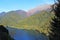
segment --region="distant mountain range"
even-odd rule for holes
[[[0,16],[3,16],[9,14],[18,14],[23,17],[27,16],[26,13],[28,13],[22,10],[17,10],[15,11],[3,12],[0,13]]]
[[[40,32],[46,34],[44,35],[48,35],[49,32],[47,31],[51,31],[49,29],[51,18],[55,17],[54,16],[54,14],[49,12],[51,10],[50,7],[51,9],[50,5],[43,5],[45,6],[40,6],[32,9],[27,12],[23,10],[18,10],[6,12],[1,12],[0,15],[0,26],[1,24],[8,27],[6,28],[8,29],[11,36],[14,37],[18,35],[19,37],[20,35],[19,36],[20,32],[19,34],[20,30],[20,29],[24,29],[28,30],[26,29],[33,30],[38,30]],[[31,31],[30,33],[32,33]],[[15,33],[16,33],[16,34],[15,35]],[[17,38],[18,40],[18,37]]]
[[[51,5],[45,4],[47,5],[41,5],[34,8],[28,11],[28,15],[33,15],[31,14],[37,13],[43,11],[50,11],[51,9]]]
[[[45,10],[50,11],[51,9],[51,5],[45,4],[47,5],[41,5],[27,11],[27,12],[23,10],[20,10],[10,11],[6,13],[13,13],[13,12],[18,14],[24,18],[24,17],[29,16],[35,13]],[[1,16],[5,14],[6,12],[1,12],[0,15]]]
[[[43,6],[39,6],[30,10],[27,11],[29,12],[27,12],[23,10],[18,10],[6,12],[1,12],[0,15],[0,24],[6,25],[10,25],[13,26],[18,24],[18,26],[20,26],[19,23],[23,20],[27,18],[32,15],[39,13],[44,10],[45,11],[50,11],[51,9],[50,10],[51,6],[50,8],[51,5],[41,5]]]
[[[5,15],[5,12],[1,12],[0,15],[0,17]]]
[[[6,13],[4,12],[0,13],[0,24],[6,25],[10,24],[8,25],[14,26],[12,25],[17,24],[22,20],[27,17],[26,12],[21,10],[17,10],[15,11],[11,11]]]

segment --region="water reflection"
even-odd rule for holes
[[[9,31],[11,36],[16,40],[48,40],[47,36],[46,36],[42,34],[38,31],[34,30],[30,30],[22,29],[18,29],[8,28]],[[13,33],[13,34],[12,35],[12,33]]]

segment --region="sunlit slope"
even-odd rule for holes
[[[0,24],[7,26],[19,26],[19,23],[21,19],[22,21],[22,16],[19,14],[13,11],[6,13],[4,16],[0,17]]]
[[[37,14],[30,16],[32,17],[27,18],[24,20],[20,22],[20,27],[18,28],[23,29],[29,29],[38,30],[42,33],[44,33],[48,34],[49,27],[51,19],[52,17],[53,19],[54,15],[55,14],[51,13],[45,11],[40,12],[42,13],[37,13]]]
[[[22,19],[22,17],[18,14],[14,12],[13,13],[9,12],[11,13],[8,13],[2,17],[0,17],[0,24],[4,24],[3,25],[15,28],[22,29],[29,29],[38,30],[42,33],[44,33],[48,34],[49,26],[51,25],[49,25],[52,17],[53,19],[54,15],[54,14],[49,12],[43,11],[42,12],[33,14],[32,16]]]

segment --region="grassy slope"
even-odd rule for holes
[[[48,34],[49,26],[49,22],[50,22],[52,17],[54,16],[53,13],[49,13],[45,11],[40,12],[42,13],[38,13],[31,16],[23,20],[21,20],[21,16],[19,14],[15,13],[11,13],[6,15],[0,19],[0,24],[2,24],[6,26],[9,26],[20,29],[29,29],[38,30],[42,33]]]
[[[49,13],[45,11],[42,12],[34,15],[33,15],[30,17],[26,19],[21,22],[20,23],[20,27],[18,28],[25,29],[29,29],[38,30],[42,33],[44,33],[48,35],[49,28],[50,22],[52,17],[54,17],[53,13]]]
[[[21,17],[19,14],[12,12],[10,12],[0,18],[0,24],[2,24],[8,26],[9,25],[10,26],[14,26],[18,25],[19,21],[20,21]]]

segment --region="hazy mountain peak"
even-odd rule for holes
[[[2,12],[1,11],[0,16],[4,16],[6,13],[7,12]]]
[[[27,12],[23,10],[15,10],[7,12],[8,13],[16,13],[23,17],[26,17],[31,16],[31,15],[44,10],[48,10],[46,11],[50,10],[51,6],[52,5],[46,4],[44,5],[40,5],[30,10],[27,11],[29,12]],[[0,15],[5,14],[5,12],[1,12],[3,13],[1,14]]]
[[[51,8],[51,5],[47,4],[45,5],[41,5],[34,8],[28,11],[28,15],[31,15],[37,12],[44,11],[42,10],[47,10]]]

